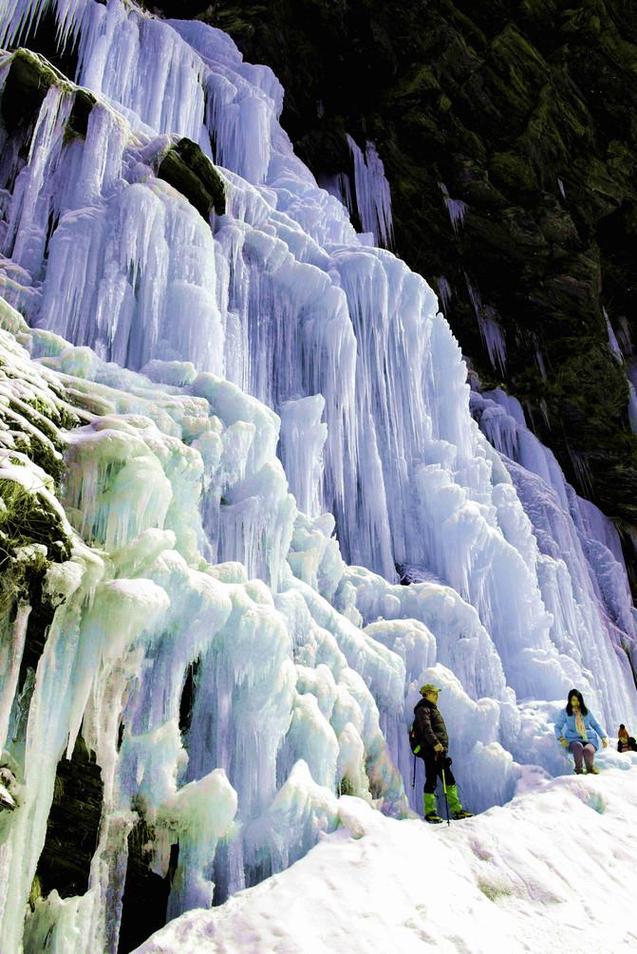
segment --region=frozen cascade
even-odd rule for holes
[[[559,775],[570,768],[546,727],[571,685],[582,686],[606,727],[637,718],[629,656],[636,665],[635,620],[617,535],[609,521],[568,487],[552,455],[528,432],[518,402],[500,392],[470,397],[460,352],[427,284],[388,252],[357,236],[339,200],[318,187],[278,124],[283,92],[269,69],[245,64],[229,37],[198,22],[158,20],[118,0],[2,0],[0,14],[4,43],[15,44],[47,5],[54,9],[61,34],[77,40],[77,82],[95,94],[84,129],[68,134],[81,91],[54,76],[30,125],[1,131],[2,251],[2,304],[2,368],[14,369],[2,383],[12,426],[0,432],[0,479],[23,485],[56,512],[71,555],[48,569],[47,587],[57,608],[34,678],[20,686],[14,666],[0,698],[4,745],[17,773],[20,803],[0,833],[1,870],[13,875],[0,883],[3,952],[20,950],[23,915],[45,838],[58,760],[81,735],[98,760],[104,785],[101,825],[86,895],[39,899],[27,920],[25,950],[40,951],[45,936],[57,951],[72,937],[78,952],[116,951],[129,833],[141,818],[154,828],[153,870],[168,872],[171,845],[180,845],[168,906],[169,916],[217,900],[297,860],[339,817],[339,791],[352,793],[396,815],[405,814],[410,761],[405,731],[421,682],[434,677],[445,687],[445,709],[466,798],[477,809],[511,798],[525,762]],[[205,215],[158,173],[169,150],[185,135],[218,163],[226,194],[226,213]],[[76,426],[54,427],[67,472],[60,491],[11,436],[18,425],[31,434],[33,412],[15,402],[18,377],[29,382],[28,400],[73,409]],[[10,633],[12,652],[22,652],[28,606],[21,606]],[[188,726],[179,723],[182,698],[191,672],[197,671]],[[0,84],[9,81],[13,59],[0,61]],[[399,586],[397,571],[415,582]]]
[[[393,244],[393,231],[390,186],[385,176],[383,163],[373,142],[367,141],[364,154],[352,137],[348,135],[347,140],[354,163],[354,175],[356,204],[364,233],[371,233],[376,243],[390,248]]]
[[[630,685],[630,667],[628,653],[635,663],[635,615],[624,569],[619,538],[613,524],[590,502],[582,500],[566,482],[554,456],[525,428],[523,411],[516,399],[498,390],[481,396],[472,394],[472,406],[482,428],[500,454],[532,525],[539,552],[539,580],[544,602],[552,616],[551,638],[561,651],[581,663],[590,694],[595,694],[601,671],[606,670],[601,684],[612,685],[614,694],[623,698],[622,705],[629,706],[633,697]],[[600,657],[597,633],[605,632],[606,644],[615,646],[617,652]]]
[[[72,542],[71,560],[50,566],[46,586],[57,609],[34,682],[15,693],[15,682],[3,686],[0,711],[9,715],[4,746],[20,781],[20,807],[5,824],[0,853],[7,878],[0,886],[3,950],[19,951],[24,910],[45,838],[58,758],[72,752],[78,732],[96,755],[104,784],[101,828],[87,893],[70,904],[53,894],[37,903],[26,927],[25,942],[31,951],[51,932],[61,951],[72,937],[77,951],[116,950],[127,836],[140,816],[154,826],[157,871],[167,872],[170,843],[180,845],[168,906],[169,917],[211,901],[213,888],[210,871],[219,841],[227,839],[231,864],[214,874],[220,897],[260,878],[266,856],[273,871],[308,849],[321,831],[335,826],[338,815],[334,793],[345,777],[350,790],[370,801],[373,795],[392,813],[404,812],[404,790],[381,731],[374,693],[384,701],[403,698],[404,668],[399,658],[363,634],[314,590],[285,573],[279,596],[237,562],[206,564],[197,547],[206,545],[199,506],[205,494],[228,495],[249,484],[274,526],[280,497],[288,502],[292,522],[296,511],[275,456],[276,436],[259,440],[256,402],[228,383],[204,374],[182,389],[154,383],[41,330],[32,333],[5,304],[1,317],[41,358],[38,366],[7,331],[0,332],[0,365],[11,379],[31,380],[31,399],[58,405],[69,400],[84,422],[66,435],[69,478],[60,505],[52,494],[52,480],[18,451],[1,451],[0,487],[18,479],[28,492],[45,496],[61,520],[60,532]],[[180,725],[180,706],[188,669],[196,664],[199,670],[189,726]],[[251,471],[271,468],[278,494]],[[237,443],[236,426],[247,428],[251,440]],[[20,621],[16,619],[15,640],[25,642]],[[332,703],[324,705],[323,685],[328,685]],[[18,452],[20,467],[10,462]]]

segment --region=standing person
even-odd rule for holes
[[[448,736],[444,720],[437,706],[437,702],[440,688],[427,682],[419,691],[423,697],[417,704],[414,710],[414,725],[422,751],[422,756],[424,760],[426,777],[424,787],[424,813],[426,822],[436,824],[444,820],[438,815],[435,791],[438,777],[444,771],[447,790],[447,797],[450,810],[454,819],[470,818],[473,814],[464,810],[459,799],[456,782],[450,767],[451,759],[447,757]]]
[[[637,751],[637,743],[634,737],[630,736],[624,724],[620,724],[618,732],[618,736],[617,751],[620,752]]]
[[[576,774],[582,774],[584,760],[588,774],[599,774],[599,770],[594,764],[594,759],[600,737],[604,748],[608,746],[608,738],[595,718],[586,707],[582,694],[577,689],[572,689],[569,693],[566,707],[559,715],[555,724],[555,734],[561,745],[570,750],[574,757]]]

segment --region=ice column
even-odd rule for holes
[[[393,230],[390,187],[385,175],[383,163],[373,142],[367,141],[364,153],[349,134],[347,140],[354,162],[356,201],[363,231],[372,233],[377,244],[389,247],[393,244]]]

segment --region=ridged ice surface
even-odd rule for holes
[[[498,392],[471,397],[459,349],[428,285],[391,254],[357,236],[339,200],[318,187],[277,122],[284,93],[269,68],[245,64],[229,37],[198,22],[159,21],[118,0],[45,3],[0,2],[0,29],[6,46],[22,42],[45,6],[54,9],[61,34],[77,43],[77,82],[96,96],[84,131],[74,131],[75,84],[53,81],[30,125],[0,130],[0,286],[4,295],[1,361],[21,374],[81,412],[80,426],[64,432],[66,473],[59,496],[74,554],[49,572],[49,587],[59,603],[33,685],[18,697],[16,672],[3,687],[0,728],[20,786],[21,804],[0,836],[0,951],[19,951],[23,915],[45,834],[58,760],[81,733],[97,758],[105,785],[101,830],[86,896],[61,904],[56,895],[39,901],[27,920],[26,949],[36,951],[47,933],[58,951],[74,936],[78,952],[116,951],[127,837],[141,810],[155,827],[154,867],[165,874],[172,844],[180,845],[167,916],[215,900],[294,862],[339,818],[337,794],[345,789],[398,816],[420,802],[411,789],[406,727],[423,681],[439,680],[464,800],[477,811],[512,797],[524,762],[556,775],[569,769],[548,724],[572,685],[581,688],[607,731],[637,718],[630,660],[637,663],[634,613],[618,538],[610,521],[568,487],[553,456],[528,431],[518,402]],[[171,144],[185,135],[215,161],[225,184],[226,213],[206,218],[157,172]],[[196,670],[190,723],[180,728],[181,692]],[[24,618],[2,621],[16,653],[24,641]],[[6,83],[13,65],[8,53],[0,63],[0,82]],[[15,451],[10,437],[0,440],[0,462]],[[16,464],[0,463],[2,479],[16,480]]]

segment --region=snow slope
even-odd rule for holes
[[[616,954],[637,950],[637,929],[634,906],[634,873],[637,862],[637,754],[595,777],[562,777],[469,820],[433,827],[417,820],[396,821],[374,811],[359,799],[343,796],[338,804],[342,827],[330,834],[290,869],[255,887],[239,893],[218,909],[184,914],[137,949],[138,954],[326,954],[346,951],[350,954],[424,954],[429,951],[477,954],[499,952],[543,954],[558,950],[584,950],[591,954]]]

